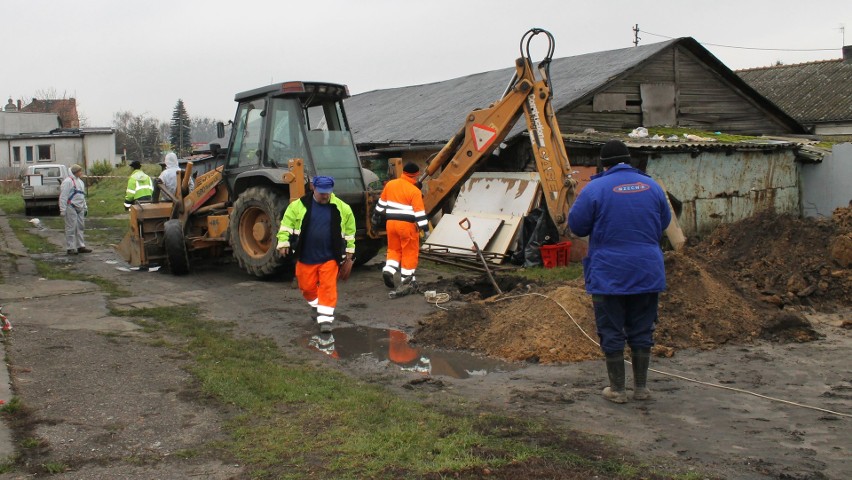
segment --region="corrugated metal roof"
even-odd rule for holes
[[[445,143],[464,122],[466,115],[476,108],[484,108],[497,101],[515,72],[515,67],[510,67],[435,83],[373,91],[356,95],[345,101],[350,125],[358,143],[430,142]],[[600,88],[644,61],[682,39],[678,39],[654,44],[562,58],[552,60],[550,71],[553,87],[553,108],[558,110]],[[509,135],[513,136],[523,130],[523,122],[519,122]]]
[[[794,118],[803,123],[813,123],[839,121],[852,121],[852,63],[846,63],[842,60],[833,60],[741,70],[735,72],[747,83],[761,94],[769,99]]]

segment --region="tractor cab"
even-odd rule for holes
[[[366,188],[356,150],[343,108],[343,99],[350,97],[345,85],[310,82],[285,82],[240,93],[235,96],[238,106],[231,134],[230,146],[225,165],[225,177],[234,196],[262,181],[260,177],[279,184],[282,169],[287,170],[290,159],[299,158],[304,161],[305,176],[328,175],[335,178],[335,193],[346,200],[362,199]]]

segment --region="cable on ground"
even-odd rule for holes
[[[663,375],[703,385],[731,391],[750,395],[776,402],[822,412],[842,417],[852,418],[852,414],[838,412],[822,408],[790,401],[753,392],[746,390],[703,381],[672,373],[665,372],[657,369],[649,368],[650,371]],[[599,343],[587,334],[566,308],[557,301],[545,295],[538,293],[525,293],[499,298],[494,301],[502,301],[527,296],[538,296],[550,300],[560,307],[586,338],[599,347]],[[629,364],[633,364],[629,361],[625,360]]]

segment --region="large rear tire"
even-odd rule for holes
[[[236,201],[229,223],[229,240],[234,256],[242,269],[248,273],[260,278],[270,277],[284,270],[287,263],[276,251],[277,234],[284,211],[288,203],[283,194],[266,187],[251,187],[241,194]]]
[[[186,242],[182,226],[179,220],[173,219],[167,221],[164,225],[164,246],[170,271],[174,275],[183,275],[188,273],[190,269]]]

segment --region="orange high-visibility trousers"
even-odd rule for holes
[[[313,307],[317,308],[317,322],[330,322],[334,320],[334,311],[337,301],[337,286],[338,264],[335,260],[330,260],[321,264],[307,264],[297,261],[295,271],[299,287],[304,298]]]
[[[386,221],[387,240],[388,244],[387,251],[387,265],[395,266],[399,265],[401,275],[405,277],[413,275],[418,265],[419,253],[419,234],[417,225],[411,222],[392,220]]]

